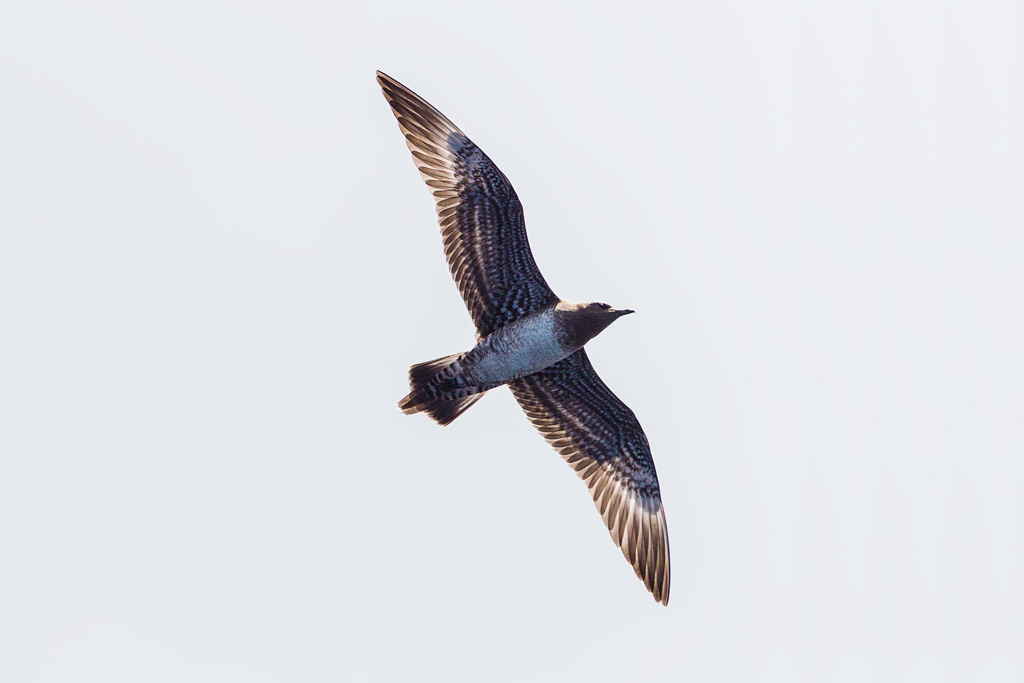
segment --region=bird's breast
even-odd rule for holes
[[[512,322],[496,331],[481,341],[467,356],[467,373],[481,383],[504,383],[546,368],[568,356],[575,349],[566,349],[560,341],[554,322],[553,311],[544,311]]]

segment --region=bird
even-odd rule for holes
[[[528,244],[522,204],[507,177],[455,124],[430,103],[379,70],[376,79],[397,121],[418,171],[433,194],[448,266],[477,330],[477,342],[471,350],[411,366],[408,372],[410,393],[398,403],[403,414],[425,413],[440,425],[449,425],[491,389],[506,384],[532,424],[584,481],[612,538],[655,600],[667,606],[670,588],[669,538],[658,479],[648,440],[634,413],[599,379],[584,349],[585,344],[619,318],[634,312],[600,302],[570,303],[556,296],[543,277]]]

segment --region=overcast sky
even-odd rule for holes
[[[5,3],[0,16],[0,680],[25,681],[1021,681],[1024,677],[1024,16],[1020,2],[886,2],[770,2],[609,3],[572,8],[555,3],[335,2]],[[494,159],[519,191],[537,264],[560,297],[637,309],[587,346],[595,368],[645,425],[660,476],[673,549],[672,601],[656,605],[609,539],[583,485],[529,424],[506,389],[495,390],[447,429],[397,410],[410,364],[470,348],[474,329],[447,271],[432,205],[373,75],[381,68],[439,107]]]

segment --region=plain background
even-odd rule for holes
[[[6,681],[1019,681],[1024,679],[1024,127],[1024,13],[1019,2],[700,2],[614,5],[298,2],[4,3],[0,21],[0,678]],[[602,377],[639,415],[654,450],[672,534],[673,580],[670,607],[655,605],[610,541],[582,485],[528,424],[506,389],[491,394],[448,429],[397,412],[408,365],[470,347],[474,331],[447,272],[431,203],[372,75],[378,67],[415,89],[458,123],[509,175],[524,203],[535,258],[560,296],[637,309],[587,347]]]

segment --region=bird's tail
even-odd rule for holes
[[[484,395],[485,389],[468,386],[452,387],[456,372],[444,372],[463,354],[455,354],[412,366],[408,370],[411,392],[399,402],[398,407],[406,414],[425,412],[440,425],[448,425]]]

